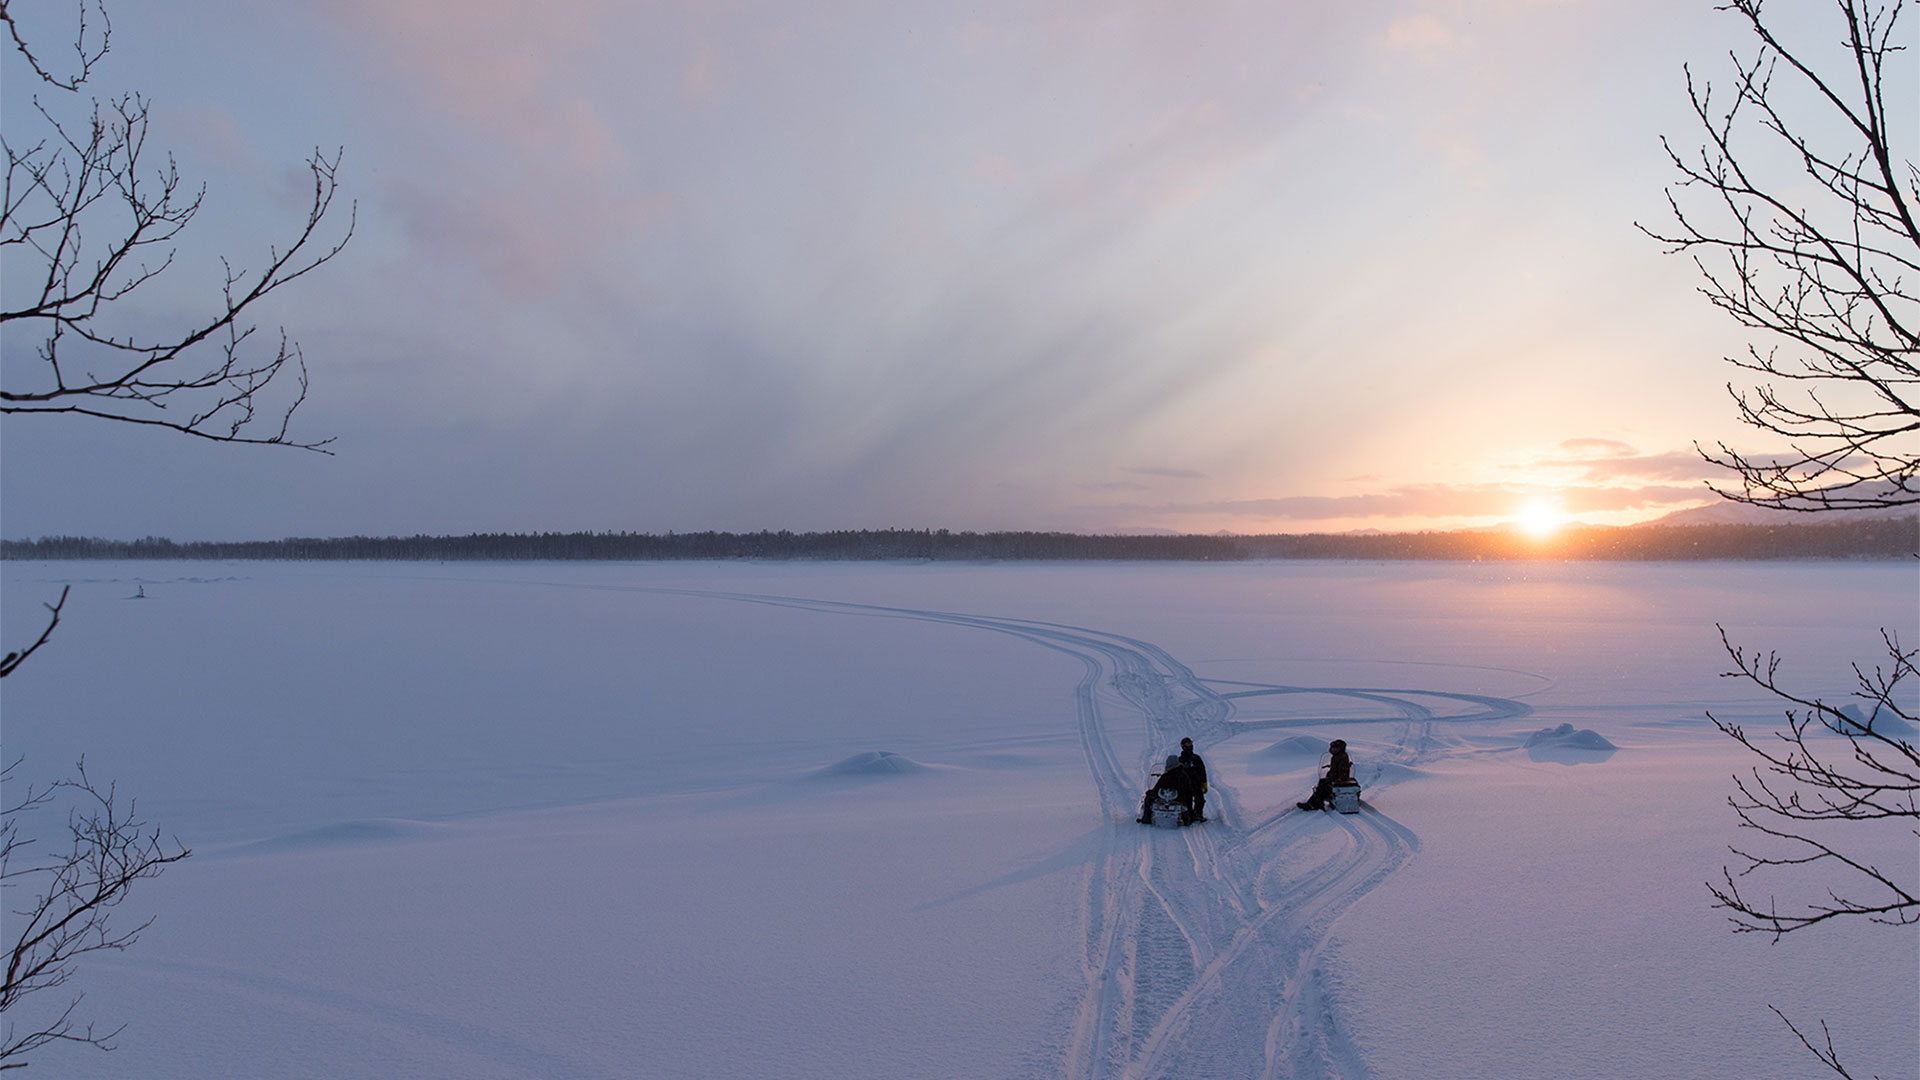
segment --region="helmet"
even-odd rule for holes
[[[1180,744],[1183,750],[1191,750],[1193,746],[1193,741],[1190,737],[1182,738],[1182,739]]]
[[[1347,743],[1343,740],[1335,739],[1330,744],[1329,750],[1345,750]]]

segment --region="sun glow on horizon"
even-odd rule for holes
[[[1553,536],[1565,523],[1565,516],[1558,504],[1550,499],[1533,499],[1519,507],[1512,518],[1512,524],[1530,538],[1536,540],[1545,540]]]

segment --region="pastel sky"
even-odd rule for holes
[[[94,94],[137,88],[155,102],[154,138],[208,194],[176,265],[129,317],[177,323],[217,289],[221,253],[246,266],[298,225],[304,155],[344,146],[343,197],[357,201],[359,232],[340,258],[281,294],[257,321],[300,342],[313,378],[295,433],[335,439],[334,454],[224,446],[89,420],[11,417],[0,432],[0,533],[222,538],[477,531],[911,527],[1252,532],[1447,527],[1492,523],[1543,497],[1584,521],[1640,520],[1706,499],[1695,441],[1747,445],[1723,389],[1746,337],[1696,293],[1696,271],[1633,228],[1666,222],[1661,134],[1695,146],[1681,65],[1720,76],[1740,28],[1708,0],[1215,0],[931,3],[420,0],[121,0]],[[9,141],[30,128],[34,83],[8,56],[3,110]],[[48,3],[22,24],[57,41],[73,6]],[[31,341],[0,340],[9,369],[31,360]]]

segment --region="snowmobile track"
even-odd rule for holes
[[[1532,710],[1518,701],[1413,688],[1313,687],[1230,682],[1241,689],[1224,694],[1158,645],[1114,633],[1051,622],[781,596],[635,587],[639,591],[870,617],[926,621],[1004,634],[1077,658],[1085,669],[1073,692],[1078,733],[1100,809],[1109,824],[1087,876],[1081,913],[1085,986],[1056,1059],[1069,1080],[1150,1080],[1154,1078],[1255,1077],[1298,1080],[1359,1080],[1367,1075],[1364,1058],[1323,990],[1322,952],[1337,917],[1412,857],[1419,845],[1415,834],[1371,806],[1354,816],[1299,811],[1287,803],[1250,812],[1232,786],[1216,780],[1208,803],[1210,825],[1174,831],[1141,829],[1133,821],[1140,788],[1166,748],[1189,735],[1201,750],[1242,731],[1298,726],[1306,722],[1234,722],[1234,698],[1283,694],[1338,695],[1387,707],[1405,722],[1400,741],[1387,757],[1411,765],[1449,750],[1433,733],[1434,724],[1515,717]],[[1139,759],[1127,768],[1113,745],[1111,713],[1131,714],[1141,736]],[[1459,715],[1439,715],[1416,698],[1457,701],[1478,708]]]

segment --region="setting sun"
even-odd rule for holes
[[[1543,499],[1537,499],[1520,506],[1512,519],[1515,526],[1530,537],[1537,540],[1543,540],[1553,535],[1564,524],[1564,517],[1558,505],[1551,501]]]

